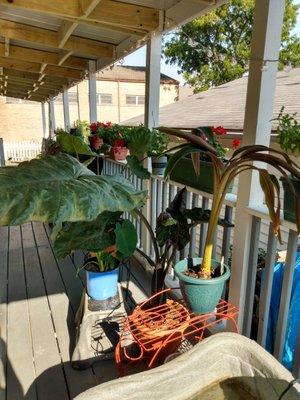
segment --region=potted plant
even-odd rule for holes
[[[134,225],[128,220],[122,218],[122,212],[114,212],[104,211],[94,221],[73,222],[68,224],[61,229],[56,236],[54,242],[54,250],[57,257],[62,258],[76,250],[80,249],[88,254],[83,266],[86,272],[87,292],[90,298],[98,302],[98,306],[102,309],[115,300],[117,293],[118,267],[128,259],[134,253],[137,243],[137,235]]]
[[[147,152],[149,157],[151,157],[152,165],[152,173],[155,175],[163,175],[167,164],[167,157],[165,154],[169,141],[168,136],[164,133],[154,128],[150,134],[150,139]]]
[[[175,181],[208,193],[213,193],[213,167],[210,158],[205,154],[198,155],[194,156],[188,154],[180,160],[175,166],[171,173],[170,178]],[[211,127],[200,127],[193,130],[193,134],[197,135],[201,137],[215,148],[217,155],[222,162],[226,162],[225,157],[228,150],[222,146],[218,138],[226,135],[227,133],[226,129],[221,126],[215,127]],[[237,148],[240,144],[239,140],[235,139],[232,143],[232,147],[233,149]],[[228,186],[228,192],[232,192],[233,182]]]
[[[213,240],[223,202],[229,186],[235,177],[244,171],[255,170],[259,173],[261,186],[264,192],[266,202],[274,228],[274,233],[278,235],[280,240],[280,189],[278,179],[272,175],[264,168],[257,166],[254,162],[264,162],[276,169],[288,179],[288,173],[300,179],[300,168],[284,153],[259,145],[247,146],[237,149],[227,163],[223,163],[218,156],[217,149],[206,140],[194,133],[187,133],[175,129],[159,128],[163,131],[181,138],[187,141],[169,160],[165,173],[165,177],[169,177],[176,164],[188,154],[204,154],[212,160],[214,174],[213,187],[213,198],[208,225],[207,234],[203,257],[187,260],[182,260],[175,265],[175,273],[179,279],[182,292],[192,311],[198,314],[214,310],[222,292],[226,281],[230,274],[229,268],[216,260],[212,260],[213,246]],[[299,232],[300,229],[300,199],[291,183],[292,191],[296,205],[296,223]]]
[[[284,113],[284,107],[282,107],[278,116],[276,119],[278,122],[278,126],[277,130],[279,143],[282,149],[287,152],[297,157],[300,155],[300,123],[295,119],[296,114],[292,114]],[[281,178],[284,192],[284,203],[283,207],[284,213],[284,218],[287,220],[295,223],[296,219],[295,212],[295,203],[292,191],[289,182],[292,184],[298,196],[300,196],[300,181],[294,175],[289,176],[289,181],[284,177]]]
[[[130,255],[136,239],[136,233],[132,233],[134,229],[130,222],[122,219],[122,212],[131,212],[137,207],[142,206],[146,196],[146,191],[137,191],[123,176],[97,176],[75,158],[69,155],[63,153],[53,156],[48,156],[22,163],[15,168],[7,167],[2,167],[0,177],[0,226],[18,225],[31,221],[39,221],[47,223],[53,223],[52,237],[57,254],[61,255],[68,254],[75,249],[81,248],[89,251],[100,252],[113,245],[116,246],[115,258],[120,261]],[[100,257],[106,267],[104,260]]]
[[[99,150],[103,144],[103,139],[99,136],[98,131],[99,126],[99,122],[94,123],[90,124],[90,133],[89,140],[91,148],[95,151]]]

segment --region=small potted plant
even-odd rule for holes
[[[281,242],[280,231],[280,188],[278,180],[274,175],[270,175],[267,169],[256,166],[254,162],[263,162],[275,168],[289,180],[288,173],[300,180],[300,169],[286,154],[267,147],[258,145],[246,146],[236,150],[228,161],[224,163],[220,159],[217,151],[213,145],[201,137],[192,133],[183,132],[179,130],[167,128],[159,128],[163,131],[181,138],[187,141],[169,160],[165,173],[165,178],[169,177],[173,169],[180,159],[190,153],[209,156],[213,164],[214,177],[213,182],[213,198],[209,220],[203,258],[198,258],[181,260],[175,266],[175,273],[179,279],[182,292],[187,303],[194,313],[199,314],[212,311],[217,305],[226,281],[230,275],[229,267],[212,258],[214,242],[214,237],[223,203],[229,186],[235,177],[244,171],[255,170],[259,173],[261,186],[265,195],[265,199],[274,228],[274,233],[278,235]],[[295,199],[296,221],[298,232],[300,231],[300,200],[291,184],[293,198]]]
[[[180,162],[178,162],[172,171],[170,178],[175,181],[208,193],[213,193],[213,167],[210,159],[206,154],[188,155],[188,153],[185,157],[181,158]],[[224,148],[219,141],[218,137],[224,137],[227,133],[226,129],[221,126],[215,127],[211,127],[200,127],[194,130],[193,133],[212,145],[215,150],[218,157],[222,162],[226,163],[225,157],[228,149]],[[232,148],[235,149],[240,145],[239,139],[234,139],[232,143]],[[228,186],[228,192],[232,192],[233,182]]]
[[[163,132],[161,132],[154,128],[150,134],[150,139],[148,147],[148,156],[151,157],[152,163],[152,173],[155,175],[163,175],[167,164],[167,157],[164,153],[166,152],[169,140],[167,135]]]
[[[300,123],[296,119],[296,114],[292,114],[284,113],[284,107],[282,107],[278,116],[276,119],[278,122],[278,126],[277,130],[279,143],[281,147],[284,151],[293,155],[297,157],[300,155]],[[295,223],[296,219],[295,212],[295,203],[293,193],[290,184],[292,184],[298,196],[300,196],[300,181],[296,177],[291,175],[288,180],[284,177],[281,178],[284,192],[284,203],[283,207],[284,213],[284,218],[287,220]]]
[[[90,133],[89,140],[91,149],[92,149],[95,151],[99,150],[103,144],[103,140],[99,135],[98,131],[100,122],[97,122],[95,123],[90,124]]]
[[[91,299],[100,302],[99,306],[103,308],[100,303],[113,301],[117,293],[118,267],[128,259],[134,252],[137,244],[137,235],[134,225],[128,220],[122,218],[122,212],[107,212],[100,213],[96,220],[90,221],[69,223],[60,230],[54,241],[54,251],[58,257],[65,257],[73,251],[79,249],[89,253],[83,266],[86,272],[87,292]]]
[[[111,126],[110,124],[110,129],[108,130],[109,138],[109,142],[111,146],[110,152],[110,156],[113,160],[118,161],[124,161],[129,154],[129,150],[127,146],[126,133],[126,128],[121,126],[117,124],[112,124]]]

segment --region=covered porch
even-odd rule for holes
[[[193,0],[113,1],[109,0],[60,2],[52,2],[46,5],[42,2],[17,0],[10,2],[0,0],[0,26],[4,39],[0,44],[4,52],[0,59],[0,95],[40,101],[45,137],[53,137],[56,126],[53,98],[63,92],[64,121],[66,129],[70,128],[68,88],[87,75],[89,80],[89,100],[90,122],[97,122],[96,83],[95,72],[110,65],[141,46],[147,43],[147,71],[145,117],[145,125],[151,128],[159,126],[159,83],[162,34],[221,5],[227,1]],[[76,371],[71,367],[70,356],[75,340],[74,319],[84,285],[84,278],[75,271],[82,266],[82,253],[58,261],[53,253],[48,226],[38,223],[31,223],[18,227],[1,227],[0,234],[1,353],[3,368],[0,376],[3,388],[0,392],[0,399],[71,399],[87,389],[117,376],[114,361],[103,361],[84,371]],[[215,257],[224,256],[225,262],[231,261],[231,275],[228,298],[239,310],[238,324],[240,332],[247,337],[253,337],[253,329],[257,343],[266,348],[274,268],[278,246],[256,174],[248,173],[239,180],[236,194],[227,194],[222,212],[225,218],[234,222],[234,228],[219,229],[215,238]],[[285,0],[256,1],[243,139],[243,145],[260,144],[269,146],[271,135],[271,124],[282,22]],[[274,356],[282,363],[289,318],[289,309],[298,242],[296,224],[282,219],[287,251],[274,344]],[[175,181],[166,182],[160,177],[153,174],[147,183],[125,172],[121,164],[105,158],[103,174],[124,173],[137,189],[147,189],[150,196],[142,212],[154,228],[158,216],[183,185]],[[130,298],[126,297],[128,311],[149,296],[150,275],[142,264],[133,266],[129,284]],[[188,255],[202,255],[206,236],[205,225],[193,230],[190,246],[175,255],[177,260]],[[190,205],[209,208],[213,195],[188,187],[186,202]],[[256,291],[258,250],[262,242],[266,244],[265,277],[258,300]],[[134,221],[139,237],[138,247],[152,258],[153,252],[150,238],[138,219]],[[295,378],[299,378],[300,362],[300,335],[292,369]],[[122,279],[126,289],[127,275],[125,270]],[[172,288],[173,275],[169,274],[168,281]],[[49,122],[46,117],[46,104],[48,108]],[[3,161],[3,149],[0,157]]]

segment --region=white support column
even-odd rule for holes
[[[64,90],[63,95],[62,93],[63,99],[63,106],[64,122],[65,130],[68,131],[70,130],[70,120],[69,105],[69,101],[68,90]]]
[[[145,117],[144,122],[146,126],[150,128],[150,129],[159,125],[159,110],[160,88],[160,80],[161,58],[162,37],[162,33],[160,31],[156,31],[151,34],[150,40],[147,45],[146,62],[146,76],[145,99]]]
[[[46,138],[47,134],[47,129],[46,116],[45,103],[41,103],[42,122],[43,136],[43,138]]]
[[[281,37],[285,0],[257,0],[255,8],[251,54],[244,125],[243,145],[260,144],[269,146],[271,131],[271,121],[274,101],[278,63],[278,59],[281,41]],[[263,197],[260,187],[257,173],[249,174],[244,173],[243,177],[239,181],[237,200],[233,247],[232,267],[230,285],[229,301],[239,307],[239,327],[242,328],[243,324],[247,286],[247,273],[248,267],[252,217],[244,209],[249,205],[262,203]]]
[[[94,61],[89,61],[89,102],[90,118],[90,123],[97,122],[97,99],[96,78],[96,62]]]
[[[50,138],[54,138],[54,132],[56,128],[55,114],[54,101],[55,100],[50,100],[48,104],[49,104],[49,136]]]
[[[160,31],[154,31],[151,35],[147,45],[146,62],[146,74],[145,97],[145,112],[144,125],[151,129],[159,125],[159,109],[160,87],[161,50],[162,40],[162,35]],[[141,241],[143,249],[147,254],[150,254],[150,238],[147,230],[143,224],[141,224]],[[147,220],[150,221],[151,217],[151,210],[150,195],[144,206],[142,211]],[[142,188],[150,193],[151,185],[151,181],[147,180],[142,180]],[[145,162],[145,166],[150,171],[152,170],[151,165],[151,160],[149,157]]]

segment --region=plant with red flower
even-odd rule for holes
[[[227,132],[225,128],[221,126],[216,126],[218,127],[212,127],[213,133],[219,136],[226,135],[227,133]]]
[[[236,149],[240,146],[241,142],[240,140],[236,138],[237,139],[233,139],[232,144],[232,149]]]
[[[91,123],[90,126],[90,130],[92,134],[96,134],[98,129],[98,123]]]

